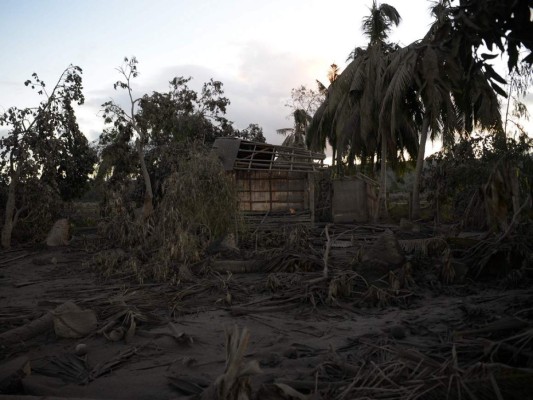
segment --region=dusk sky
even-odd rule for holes
[[[0,0],[0,47],[2,55],[0,62],[0,112],[11,106],[34,106],[39,97],[22,83],[35,71],[50,87],[70,63],[82,66],[86,103],[77,113],[80,126],[90,140],[96,139],[105,125],[99,113],[101,103],[120,96],[112,87],[119,76],[115,69],[126,56],[137,56],[140,75],[134,82],[134,94],[139,97],[144,94],[167,89],[169,81],[176,76],[193,76],[191,87],[197,90],[212,77],[223,82],[226,96],[231,100],[227,116],[240,130],[252,122],[262,126],[268,142],[279,143],[284,139],[274,132],[279,128],[289,127],[293,124],[287,117],[290,111],[285,105],[290,96],[291,89],[303,84],[315,89],[315,78],[327,83],[327,70],[333,62],[344,68],[347,56],[355,46],[366,46],[367,40],[361,33],[361,19],[368,14],[371,0],[272,0],[265,2],[238,0],[217,1],[203,0],[104,1],[100,0]],[[431,23],[428,9],[431,3],[426,0],[390,0],[386,2],[396,7],[403,19],[399,27],[393,30],[390,40],[404,45],[422,37]]]

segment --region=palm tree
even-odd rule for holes
[[[313,119],[311,119],[306,134],[306,146],[313,151],[321,152],[325,150],[326,146],[326,140],[332,149],[332,164],[334,167],[336,163],[337,145],[337,141],[332,129],[327,130],[323,129],[317,130],[319,129],[313,128],[310,133],[310,129]],[[332,63],[328,72],[328,79],[331,86],[336,81],[340,74],[340,70],[336,63]],[[320,113],[323,113],[323,108],[328,97],[328,88],[317,79],[318,90],[326,97],[319,108],[315,113],[316,116],[320,109]]]
[[[336,138],[337,152],[337,165],[346,156],[349,164],[353,164],[356,157],[373,159],[379,144],[381,148],[381,170],[378,215],[386,211],[385,203],[386,195],[386,164],[387,156],[395,152],[397,143],[406,143],[410,140],[396,140],[404,134],[412,135],[413,129],[407,124],[394,131],[387,130],[385,126],[380,126],[381,99],[385,88],[383,78],[392,54],[397,50],[396,46],[391,45],[386,42],[390,28],[398,25],[401,19],[396,9],[388,4],[378,5],[374,0],[369,16],[363,19],[363,32],[370,39],[366,49],[356,48],[351,54],[352,61],[329,88],[326,100],[316,112],[311,123],[308,135],[308,143],[312,144],[311,149],[325,142],[325,138],[332,134]]]
[[[350,120],[353,106],[350,96],[350,89],[353,78],[356,72],[361,68],[364,57],[365,50],[359,48],[357,51],[357,56],[345,69],[330,85],[327,89],[325,100],[317,110],[314,115],[308,128],[306,140],[309,148],[314,151],[323,151],[326,145],[326,140],[335,143],[335,153],[334,158],[339,166],[348,149],[352,143],[361,143],[358,136],[356,140],[352,140],[351,134],[359,135],[360,131],[357,124],[359,120]]]
[[[294,124],[294,128],[283,128],[276,131],[279,134],[287,136],[283,141],[282,146],[306,148],[305,137],[306,130],[310,120],[311,120],[311,116],[303,109],[297,109],[293,112]]]
[[[381,147],[380,209],[384,210],[386,187],[385,163],[387,156],[392,157],[391,149],[404,148],[412,155],[416,154],[417,162],[413,192],[413,215],[416,219],[420,215],[419,184],[424,158],[425,147],[428,136],[433,140],[441,136],[445,148],[453,143],[457,134],[469,134],[476,126],[501,133],[501,118],[496,93],[505,95],[497,83],[506,83],[486,61],[496,56],[484,54],[479,58],[474,54],[481,42],[472,29],[464,31],[465,18],[460,7],[450,7],[450,0],[441,0],[432,9],[437,20],[424,38],[402,49],[395,48],[385,42],[388,30],[400,20],[390,6],[373,4],[370,16],[363,20],[363,29],[371,41],[366,49],[356,48],[350,55],[352,61],[335,82],[328,89],[326,100],[314,115],[308,134],[308,143],[312,144],[311,148],[325,142],[327,135],[333,133],[337,140],[337,160],[347,156],[349,164],[356,157],[373,157],[379,144]],[[503,0],[491,0],[498,4],[503,8]],[[419,131],[419,143],[412,143]],[[473,4],[477,6],[476,0],[469,0],[469,8]],[[508,52],[515,48],[509,45]]]
[[[413,188],[412,217],[420,218],[420,181],[424,158],[426,142],[430,133],[432,141],[441,135],[444,147],[448,147],[453,143],[456,132],[469,134],[476,124],[487,128],[501,125],[497,98],[491,87],[489,79],[472,55],[471,44],[458,35],[451,35],[453,28],[449,18],[449,0],[440,0],[432,9],[436,21],[424,38],[394,53],[385,76],[389,84],[384,97],[380,117],[380,126],[387,126],[386,121],[390,121],[390,130],[394,131],[399,119],[407,112],[418,116],[416,126],[420,127],[420,135]],[[417,99],[406,108],[406,98],[413,94]]]

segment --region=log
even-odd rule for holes
[[[54,314],[62,313],[68,311],[72,311],[73,302],[68,302],[60,305],[53,310],[46,313],[46,314],[27,324],[10,330],[1,334],[0,335],[0,346],[6,346],[22,342],[49,331],[53,330],[54,326]]]

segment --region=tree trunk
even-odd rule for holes
[[[6,203],[4,225],[2,229],[1,236],[1,244],[4,249],[10,248],[11,242],[12,231],[14,227],[15,204],[16,198],[16,188],[20,173],[18,169],[12,173],[8,190],[8,195]]]
[[[356,156],[353,147],[351,147],[348,156],[348,169],[350,170],[355,166],[355,162]]]
[[[143,207],[143,217],[146,218],[150,216],[153,212],[153,193],[152,189],[151,180],[147,168],[144,156],[143,147],[140,140],[138,146],[138,154],[142,173],[145,185],[145,197]]]
[[[388,218],[388,212],[386,202],[387,190],[386,183],[387,185],[386,165],[387,151],[387,147],[386,138],[382,137],[381,156],[380,184],[378,199],[378,206],[376,209],[375,221],[381,218]]]
[[[423,120],[422,128],[419,147],[416,164],[414,182],[413,181],[412,210],[412,218],[416,220],[420,218],[420,185],[421,175],[423,167],[425,154],[425,149],[429,128],[429,117],[425,116]]]
[[[342,172],[342,157],[341,153],[340,153],[337,148],[336,153],[336,169],[337,175],[339,175],[340,176]]]

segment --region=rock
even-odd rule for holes
[[[97,328],[97,318],[95,312],[91,310],[82,310],[72,302],[70,309],[62,312],[54,312],[54,331],[58,337],[67,338],[80,338],[86,336],[92,332]]]
[[[46,241],[47,246],[64,246],[69,244],[70,232],[70,227],[68,219],[64,218],[56,221],[47,236]]]
[[[367,261],[375,263],[378,263],[390,266],[400,266],[405,261],[405,257],[397,239],[391,230],[387,229],[365,253],[363,257],[362,261]]]
[[[87,345],[83,343],[77,344],[74,351],[75,355],[80,356],[87,354]]]
[[[74,309],[78,309],[74,303],[70,302],[65,302],[54,309],[54,311],[48,312],[42,316],[34,320],[23,325],[0,334],[0,346],[5,346],[25,341],[48,331],[54,327],[54,319],[56,315],[60,315],[65,312],[71,311]]]
[[[116,342],[120,341],[125,337],[126,331],[124,327],[119,327],[114,329],[109,332],[108,333],[104,332],[104,335],[107,339],[111,341]]]

